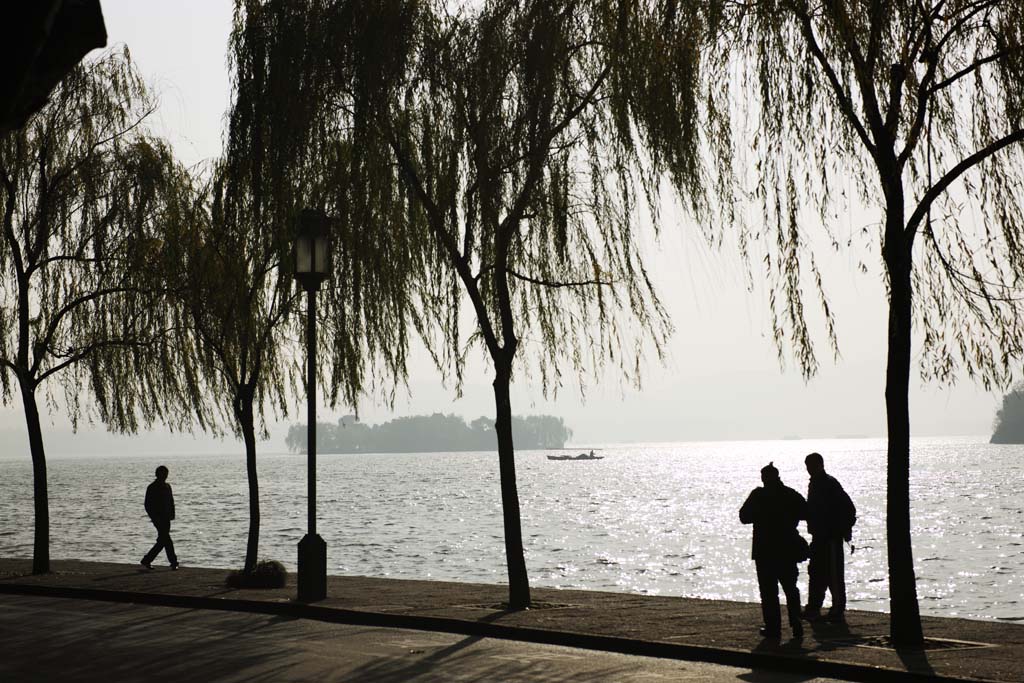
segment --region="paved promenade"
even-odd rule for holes
[[[811,624],[803,641],[776,643],[757,636],[760,614],[757,604],[667,597],[653,597],[593,591],[533,589],[533,598],[539,608],[519,613],[500,609],[506,594],[504,586],[352,577],[329,577],[328,599],[311,605],[295,603],[293,579],[285,589],[236,591],[224,587],[225,570],[188,568],[173,573],[163,566],[148,572],[136,565],[55,560],[52,574],[33,578],[28,560],[0,560],[0,593],[78,598],[169,607],[234,611],[309,619],[323,622],[440,632],[712,663],[858,681],[957,680],[1024,681],[1024,625],[959,619],[925,618],[925,631],[932,647],[923,651],[894,651],[875,639],[889,632],[886,614],[850,611],[847,627]]]
[[[624,683],[842,683],[834,679],[687,661],[612,653],[536,643],[436,632],[331,623],[317,620],[230,611],[190,609],[76,599],[0,594],[0,681],[15,683]]]

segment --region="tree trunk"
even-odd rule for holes
[[[902,192],[898,204],[895,208],[890,197],[890,209],[887,213],[886,244],[883,250],[890,286],[888,329],[888,349],[885,396],[886,400],[888,437],[887,466],[887,508],[886,519],[891,621],[890,634],[895,645],[914,647],[924,642],[916,589],[911,532],[909,484],[910,461],[909,384],[911,360],[912,290],[911,273],[912,243],[904,237]]]
[[[511,359],[495,359],[496,374],[493,383],[496,405],[495,431],[497,436],[505,545],[509,587],[509,607],[513,610],[527,609],[530,604],[530,592],[525,562],[521,528],[520,509],[516,480],[514,445],[512,433],[510,390]]]
[[[252,389],[244,388],[236,399],[236,415],[242,432],[246,453],[246,460],[249,500],[249,526],[244,571],[249,572],[254,570],[258,560],[258,555],[260,520],[259,488],[256,461],[256,440],[255,436],[253,404],[254,397]]]
[[[21,379],[19,383],[23,402],[33,467],[34,509],[35,524],[34,531],[33,563],[32,570],[33,574],[44,574],[50,572],[49,533],[48,488],[45,455],[38,409],[35,394],[35,387],[30,381]]]

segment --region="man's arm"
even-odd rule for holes
[[[808,520],[808,507],[806,499],[798,492],[794,492],[795,494],[794,501],[798,520]]]
[[[759,494],[760,489],[754,489],[749,495],[739,511],[739,515],[741,523],[746,524],[753,524],[758,513],[759,504],[758,503],[760,497]]]
[[[173,494],[170,484],[167,485],[168,507],[169,519],[174,521],[175,517],[175,508]]]

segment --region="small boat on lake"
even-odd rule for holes
[[[547,459],[552,460],[566,460],[570,461],[591,460],[598,460],[603,459],[603,456],[599,456],[595,455],[593,449],[588,453],[581,453],[578,455],[547,455]]]

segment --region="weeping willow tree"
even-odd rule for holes
[[[367,385],[392,393],[404,375],[409,323],[421,322],[410,293],[422,271],[409,262],[416,250],[397,232],[374,228],[390,218],[378,204],[370,217],[355,177],[351,152],[343,139],[335,140],[317,156],[309,154],[313,131],[322,125],[303,80],[290,81],[291,75],[311,69],[320,57],[301,40],[311,17],[289,3],[275,3],[269,10],[239,8],[229,45],[234,93],[228,114],[225,153],[206,179],[179,169],[177,192],[164,208],[162,267],[168,289],[176,293],[175,351],[186,391],[181,408],[190,408],[201,426],[218,430],[224,417],[244,442],[248,485],[249,525],[243,572],[251,572],[257,564],[261,518],[257,464],[257,438],[267,436],[264,421],[268,410],[283,416],[305,375],[300,346],[294,343],[303,330],[291,256],[301,211],[312,206],[329,213],[334,273],[321,293],[318,356],[329,360],[317,373],[328,376],[327,400],[354,406]],[[266,37],[274,31],[292,38],[273,44]],[[206,412],[207,400],[222,407],[221,416]],[[371,371],[379,369],[389,379],[375,380]]]
[[[74,425],[83,414],[95,415],[113,429],[132,431],[157,419],[180,420],[180,413],[157,397],[173,396],[183,388],[166,372],[168,357],[162,336],[170,324],[163,303],[165,295],[150,278],[157,249],[155,219],[169,189],[173,159],[164,143],[145,134],[143,123],[154,106],[125,51],[112,51],[75,69],[56,87],[47,105],[30,117],[23,128],[0,137],[0,193],[3,209],[3,238],[0,247],[0,386],[5,404],[17,386],[23,403],[33,468],[35,525],[32,572],[49,572],[49,517],[45,451],[38,403],[41,395],[49,402],[64,399]]]
[[[860,238],[879,247],[888,293],[887,363],[885,396],[888,434],[887,535],[892,639],[899,645],[919,645],[923,640],[912,554],[910,511],[909,379],[912,361],[912,327],[918,329],[922,378],[951,382],[965,374],[987,386],[1005,383],[1022,354],[1021,278],[1024,274],[1022,239],[1024,196],[1024,50],[1024,4],[1017,0],[851,1],[816,4],[798,0],[722,4],[708,53],[716,79],[708,85],[706,101],[714,104],[721,131],[715,155],[755,186],[751,195],[760,207],[760,218],[740,225],[740,244],[749,255],[763,246],[766,275],[773,285],[772,320],[779,348],[792,341],[805,375],[817,368],[804,307],[804,284],[816,289],[833,344],[832,316],[813,254],[815,244],[857,250]],[[877,210],[879,231],[843,233],[840,214],[860,205]],[[726,186],[726,199],[738,197]]]
[[[287,376],[295,348],[289,337],[289,319],[297,300],[288,268],[281,265],[289,251],[289,235],[255,222],[249,188],[236,185],[225,188],[225,167],[221,163],[205,181],[179,169],[179,187],[162,215],[162,269],[174,296],[174,347],[183,384],[189,387],[184,408],[192,409],[201,427],[219,430],[223,417],[244,443],[248,486],[249,524],[243,571],[252,572],[257,565],[261,516],[257,464],[257,437],[267,438],[264,417],[268,407],[285,416],[294,389]],[[223,410],[219,417],[207,411],[210,402]]]
[[[457,3],[403,0],[270,3],[237,2],[238,61],[268,54],[269,79],[283,85],[277,96],[305,110],[302,127],[277,130],[305,161],[344,172],[333,187],[346,190],[335,202],[342,212],[363,217],[352,255],[371,249],[371,233],[385,220],[385,241],[399,240],[404,267],[421,275],[415,294],[424,317],[411,320],[426,335],[439,365],[461,385],[466,354],[481,347],[492,364],[505,545],[511,608],[522,609],[531,603],[523,546],[511,424],[510,384],[515,376],[538,375],[544,392],[557,390],[569,374],[583,380],[586,373],[613,364],[638,382],[641,353],[650,345],[658,355],[671,327],[641,260],[637,216],[645,204],[657,222],[657,178],[670,158],[677,185],[698,187],[693,85],[699,64],[690,39],[700,35],[700,15],[690,12],[672,40],[660,40],[654,3],[614,0]],[[675,143],[651,157],[642,153],[641,138],[657,133]],[[476,329],[466,338],[459,326],[467,300]],[[329,161],[344,149],[352,162],[339,167]],[[265,31],[251,30],[258,17]]]
[[[212,313],[217,335],[231,337],[229,357],[235,369],[248,362],[249,391],[256,390],[258,412],[268,399],[283,413],[287,396],[298,386],[309,391],[299,349],[282,350],[288,340],[303,337],[303,316],[296,315],[291,252],[302,210],[312,208],[328,214],[333,273],[318,292],[318,382],[330,404],[356,407],[363,393],[379,390],[385,400],[391,400],[406,375],[409,332],[424,328],[423,313],[414,294],[426,285],[429,246],[407,227],[405,204],[395,199],[396,178],[388,178],[382,158],[361,159],[340,127],[345,124],[323,108],[321,72],[327,52],[307,37],[317,31],[317,17],[304,2],[238,2],[229,47],[234,95],[228,118],[225,154],[210,215],[208,244],[220,244],[224,261],[244,257],[239,295],[211,291],[212,297],[228,296],[221,311]],[[259,518],[254,456],[247,441],[250,480],[250,541],[246,567],[254,560]],[[243,387],[244,372],[222,387],[224,396],[239,396],[231,387]],[[225,369],[223,357],[211,359]]]

